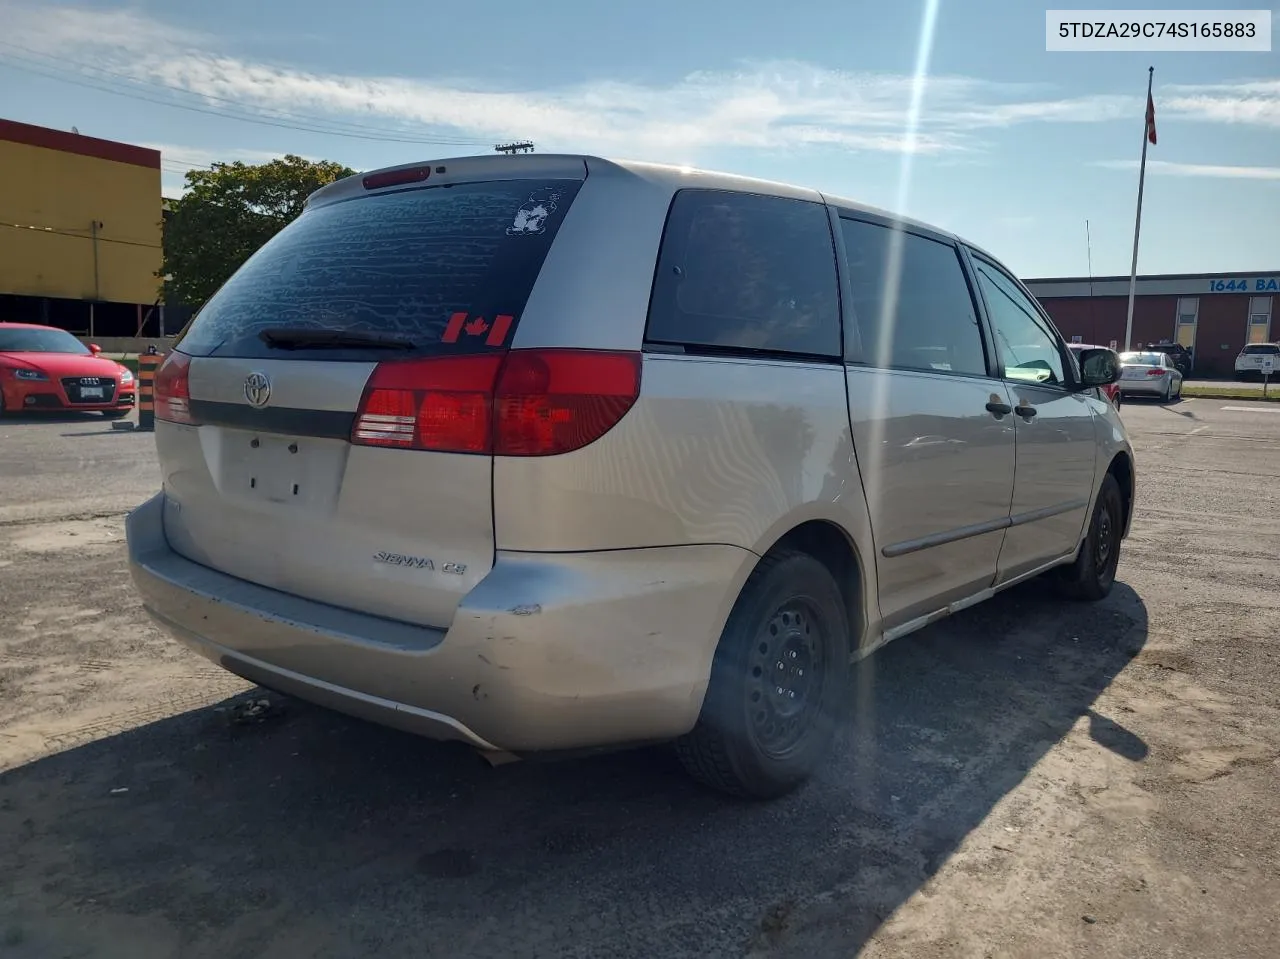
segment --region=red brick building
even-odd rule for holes
[[[1136,287],[1132,340],[1133,348],[1162,340],[1173,340],[1193,349],[1194,375],[1231,377],[1235,358],[1246,343],[1273,342],[1280,338],[1280,326],[1273,326],[1273,318],[1280,320],[1280,270],[1270,273],[1203,274],[1138,276]],[[1124,348],[1129,277],[1045,278],[1023,281],[1046,309],[1065,338],[1079,342]]]

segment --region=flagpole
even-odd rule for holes
[[[1152,86],[1154,67],[1150,66],[1149,71],[1147,100],[1144,104],[1144,118],[1136,217],[1129,289],[1124,347],[1125,352],[1131,349],[1132,332],[1136,284],[1139,239],[1148,142],[1150,126],[1146,105],[1151,104]]]

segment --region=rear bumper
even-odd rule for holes
[[[673,738],[691,730],[700,711],[714,649],[738,588],[756,559],[748,550],[717,545],[570,554],[499,553],[492,571],[462,602],[448,631],[425,628],[345,610],[245,582],[190,561],[170,549],[163,528],[164,497],[161,493],[128,515],[127,529],[131,571],[148,613],[179,640],[212,661],[253,682],[357,716],[438,739],[463,741],[482,749],[519,753],[624,744]]]
[[[1162,395],[1167,381],[1163,377],[1138,380],[1119,380],[1117,385],[1123,395],[1141,394],[1152,395]]]

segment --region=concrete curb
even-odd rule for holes
[[[1182,394],[1184,398],[1218,399],[1223,400],[1260,402],[1280,402],[1280,383],[1276,391],[1270,391],[1265,398],[1261,392],[1245,391],[1234,391],[1193,388],[1183,385]]]

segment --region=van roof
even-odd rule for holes
[[[669,188],[671,192],[684,188],[721,189],[822,202],[881,217],[965,243],[969,247],[992,256],[978,246],[936,226],[846,198],[791,184],[686,166],[607,158],[580,154],[489,154],[483,155],[423,160],[363,172],[325,186],[311,195],[306,205],[317,206],[363,194],[363,177],[397,170],[427,167],[442,168],[466,180],[492,178],[508,173],[522,177],[555,176],[577,179],[592,174],[625,173]]]

